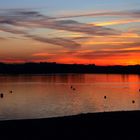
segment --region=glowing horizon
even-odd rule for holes
[[[27,0],[20,2],[16,0],[12,1],[8,0],[2,0],[0,3],[0,62],[9,63],[43,62],[52,62],[70,64],[84,64],[107,65],[135,65],[140,64],[140,4],[139,0],[120,0],[116,1],[110,0],[105,0],[101,3],[96,0],[86,0],[88,1],[81,0],[73,1],[75,0],[68,1],[60,0],[59,3],[55,0],[52,2],[47,2],[44,0],[40,0],[40,2],[33,0]]]

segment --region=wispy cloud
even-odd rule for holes
[[[140,48],[139,35],[132,33],[122,32],[116,29],[103,27],[109,25],[116,25],[129,23],[134,22],[140,22],[139,18],[140,16],[140,11],[131,11],[109,12],[99,13],[79,14],[53,17],[41,14],[40,12],[27,10],[21,9],[23,10],[14,10],[0,11],[0,31],[14,34],[28,38],[32,40],[38,41],[42,43],[50,44],[60,46],[62,47],[59,49],[64,51],[62,52],[53,53],[40,51],[42,53],[32,53],[30,60],[37,61],[42,60],[40,61],[45,61],[49,59],[50,61],[54,60],[55,61],[59,58],[62,62],[62,56],[68,59],[63,61],[71,61],[75,62],[74,60],[78,59],[87,60],[91,60],[115,57],[115,58],[120,57],[124,58],[125,57],[129,57],[130,54],[135,53],[140,54]],[[109,22],[105,22],[99,23],[96,22],[92,23],[83,23],[70,18],[75,17],[91,17],[113,16],[125,16],[133,18],[131,19],[113,20]],[[38,35],[34,29],[41,29],[39,28],[46,29],[53,29],[54,32],[53,35],[45,34]],[[65,34],[72,34],[70,33],[76,34],[80,34],[81,36],[76,37],[76,35],[72,36],[65,36]],[[16,61],[16,59],[11,59],[10,58],[5,61]],[[63,36],[57,33],[62,31]],[[23,60],[28,62],[28,58]],[[86,51],[87,48],[90,51]],[[124,39],[124,35],[125,37],[127,39]]]
[[[8,26],[2,25],[0,23],[0,31],[6,32],[14,34],[26,34],[26,31],[16,29],[16,28]]]
[[[122,56],[124,59],[126,55],[127,56],[128,56],[133,53],[138,53],[139,55],[140,51],[140,50],[134,50],[136,49],[132,50],[112,50],[108,51],[104,50],[105,51],[101,50],[103,51],[94,51],[79,53],[75,54],[76,57],[86,59],[101,59],[109,57],[114,57],[114,56],[118,57]]]
[[[63,30],[74,32],[78,32],[88,34],[97,36],[96,35],[102,36],[111,35],[116,35],[120,33],[120,32],[113,29],[100,26],[93,25],[82,23],[76,22],[78,21],[70,20],[63,20],[59,21],[54,21],[51,25],[50,23],[49,28]]]
[[[84,13],[80,14],[82,13],[70,14],[57,16],[54,18],[59,19],[69,18],[84,17],[96,17],[111,16],[124,16],[136,18],[140,17],[140,10],[131,10],[129,11],[114,11],[100,12],[96,12]]]
[[[139,23],[140,21],[140,19],[126,19],[122,20],[116,20],[104,22],[95,23],[97,22],[89,23],[91,24],[99,26],[103,26],[116,25],[124,24],[133,23]]]
[[[39,57],[45,57],[54,56],[56,54],[44,53],[36,53],[32,54],[32,56]]]
[[[74,41],[66,39],[60,38],[47,38],[31,35],[26,35],[26,37],[29,37],[33,39],[44,43],[48,43],[56,45],[62,46],[69,49],[78,49],[82,46]]]
[[[81,23],[77,21],[73,20],[59,20],[49,16],[44,15],[36,11],[18,10],[10,10],[6,11],[0,11],[0,29],[1,31],[15,34],[19,34],[32,39],[38,41],[45,43],[50,43],[50,44],[62,46],[68,49],[78,49],[82,46],[70,37],[69,38],[53,37],[52,38],[45,36],[47,37],[42,37],[35,34],[32,35],[28,32],[30,32],[30,29],[45,28],[51,29],[68,31],[72,32],[76,32],[84,34],[92,35],[93,36],[98,36],[119,35],[120,33],[121,32],[110,28],[108,28],[101,26],[92,25],[84,23]]]
[[[69,31],[73,32],[77,32],[94,35],[101,35],[99,36],[110,35],[117,34],[120,32],[113,29],[100,26],[92,25],[84,23],[81,23],[77,21],[73,20],[58,20],[52,17],[47,16],[43,15],[38,12],[30,11],[16,11],[12,13],[10,13],[10,15],[3,13],[1,14],[0,19],[0,24],[6,24],[18,26],[23,26],[29,28],[47,28],[61,30]]]

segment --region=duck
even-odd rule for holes
[[[1,92],[0,97],[3,98],[4,96],[3,92],[2,94]]]
[[[106,97],[108,96],[104,96],[104,99],[108,98]]]
[[[12,89],[11,91],[10,89],[9,93],[13,93]]]
[[[134,104],[135,102],[133,99],[132,103]]]
[[[76,90],[74,87],[73,90]]]

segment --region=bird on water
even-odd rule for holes
[[[10,89],[9,93],[13,93],[12,89],[11,91]]]
[[[4,96],[3,92],[2,94],[1,92],[0,97],[3,98]]]
[[[108,97],[104,96],[104,100],[105,99]]]

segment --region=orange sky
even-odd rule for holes
[[[9,11],[1,10],[0,13],[0,62],[11,63],[38,62],[52,62],[74,64],[72,63],[81,64],[111,65],[133,65],[140,64],[140,20],[139,18],[140,12],[126,10],[122,11],[115,11],[111,10],[103,11],[90,11],[89,13],[82,11],[82,14],[76,11],[71,14],[71,12],[56,12],[54,16],[48,14],[47,11],[33,10],[18,9]]]

